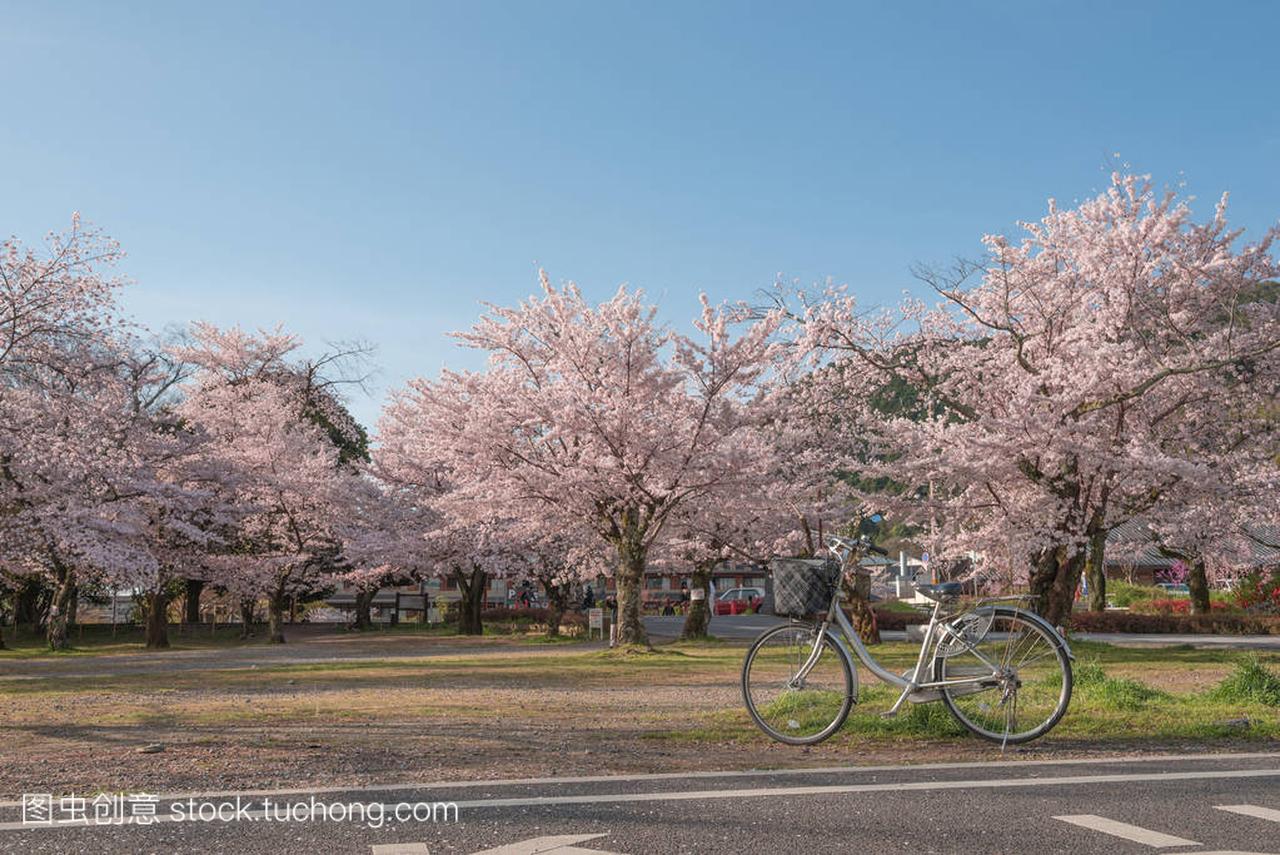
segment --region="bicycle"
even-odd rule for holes
[[[884,717],[896,716],[905,703],[942,702],[957,721],[973,734],[1004,746],[1032,741],[1050,731],[1065,713],[1072,693],[1072,653],[1066,640],[1042,617],[1011,604],[1026,597],[996,597],[961,603],[962,583],[917,584],[916,591],[934,602],[915,666],[899,675],[881,666],[868,650],[840,607],[848,580],[866,551],[887,554],[863,538],[829,537],[828,546],[839,565],[799,570],[782,565],[775,570],[775,612],[793,617],[789,623],[766,630],[748,649],[741,676],[743,697],[753,721],[771,738],[790,745],[811,745],[826,739],[841,728],[857,699],[857,672],[848,650],[878,679],[903,690]],[[817,602],[825,603],[825,613],[818,622],[802,617],[820,610]],[[844,645],[831,630],[839,629]]]

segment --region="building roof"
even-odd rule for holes
[[[1160,552],[1156,538],[1145,520],[1137,517],[1113,528],[1107,538],[1107,563],[1125,566],[1139,566],[1161,568],[1169,568],[1178,560]],[[1245,527],[1247,553],[1242,563],[1249,567],[1262,567],[1280,564],[1280,527],[1260,525]]]

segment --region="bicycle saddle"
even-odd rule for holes
[[[925,597],[936,600],[958,596],[962,593],[963,586],[961,582],[944,582],[935,584],[919,584],[915,586],[917,592]]]

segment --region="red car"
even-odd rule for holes
[[[763,600],[765,591],[761,588],[749,587],[731,588],[719,595],[715,602],[714,615],[734,615],[743,613],[750,608],[759,608]]]

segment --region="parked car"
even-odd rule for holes
[[[715,603],[714,615],[723,615],[740,614],[753,607],[758,608],[762,602],[765,594],[764,589],[756,587],[740,587],[728,589],[718,596]]]

